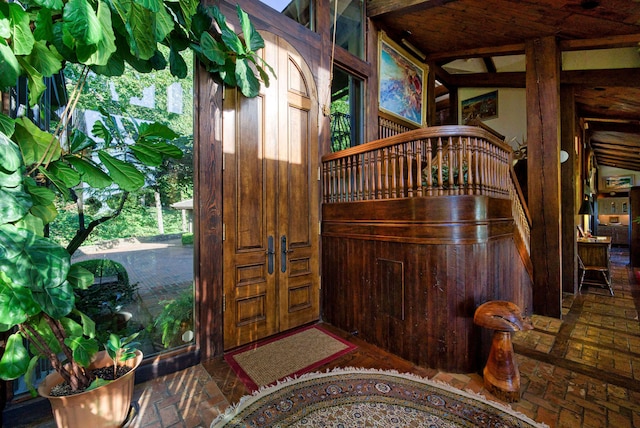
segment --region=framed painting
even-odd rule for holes
[[[421,65],[416,61],[405,51],[387,37],[384,33],[380,33],[379,42],[379,106],[380,110],[418,126],[423,126],[425,122],[425,95],[424,86],[427,69],[426,65]]]
[[[463,125],[474,119],[486,120],[498,117],[498,90],[461,101],[462,109],[462,113]]]
[[[615,190],[628,189],[633,186],[633,178],[632,174],[627,176],[610,176],[604,177],[604,188],[608,190]]]

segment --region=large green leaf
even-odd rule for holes
[[[226,60],[225,47],[211,36],[208,32],[204,32],[201,37],[200,44],[202,49],[202,53],[211,61],[216,64],[223,65]]]
[[[23,9],[19,3],[9,3],[9,13],[11,24],[11,38],[13,51],[15,55],[28,55],[31,51],[35,42],[30,26],[30,19],[28,13]]]
[[[44,77],[50,77],[62,68],[62,58],[55,49],[51,50],[47,47],[44,41],[36,41],[32,50],[32,51],[25,60]]]
[[[2,2],[0,5],[0,39],[9,39],[11,36],[11,31],[9,15],[9,8],[7,2]]]
[[[169,127],[161,123],[155,122],[140,124],[138,131],[139,133],[139,138],[152,139],[157,139],[170,140],[178,138],[180,135],[178,134]]]
[[[47,169],[41,167],[37,169],[49,182],[51,187],[58,191],[65,201],[67,201],[71,199],[70,189],[66,186],[64,182],[55,175],[50,173]]]
[[[157,44],[154,33],[155,23],[155,14],[147,9],[134,2],[131,6],[131,11],[128,17],[128,22],[131,27],[131,38],[129,42],[132,54],[140,59],[147,60],[153,56],[157,48]]]
[[[0,39],[0,88],[12,87],[15,84],[20,73],[20,66],[13,52],[3,39]]]
[[[43,205],[48,205],[53,203],[55,199],[55,193],[49,189],[43,186],[39,186],[34,183],[26,183],[26,191],[30,194],[34,204]]]
[[[38,13],[36,17],[35,23],[34,36],[36,40],[40,40],[47,41],[53,43],[54,39],[53,26],[53,21],[52,14],[50,9],[42,8]]]
[[[105,142],[105,146],[108,147],[110,146],[112,141],[112,137],[110,132],[106,125],[102,121],[98,120],[93,124],[92,130],[92,134],[98,138],[102,138]]]
[[[110,155],[102,150],[98,152],[99,159],[107,169],[112,179],[122,190],[129,191],[133,191],[137,190],[143,186],[145,182],[144,176],[134,165],[117,159]]]
[[[43,8],[55,10],[61,10],[63,6],[63,0],[29,0],[35,4],[42,6]]]
[[[58,214],[55,204],[51,204],[47,205],[34,205],[29,211],[36,217],[40,219],[43,224],[48,224],[55,220]]]
[[[110,57],[116,51],[115,36],[111,19],[111,14],[108,6],[104,1],[99,1],[97,16],[100,23],[102,34],[100,41],[96,44],[97,50],[89,57],[84,62],[86,65],[97,65],[102,66],[107,65]]]
[[[83,132],[75,128],[72,133],[69,151],[72,153],[77,153],[81,152],[86,149],[93,148],[97,143],[91,139]]]
[[[56,286],[50,286],[46,285],[40,290],[32,290],[34,300],[42,307],[43,311],[53,318],[60,318],[70,313],[73,309],[75,305],[75,296],[73,292],[73,289],[69,282],[66,281]]]
[[[179,5],[183,16],[185,28],[188,30],[191,30],[191,18],[196,12],[198,7],[199,1],[197,0],[179,0]]]
[[[261,35],[256,31],[249,18],[246,12],[238,5],[236,5],[237,13],[241,26],[245,44],[248,51],[256,51],[264,47],[264,41]]]
[[[172,31],[174,29],[175,23],[171,15],[167,11],[163,5],[157,12],[155,16],[156,25],[155,30],[155,39],[158,41],[162,41],[166,39]]]
[[[81,174],[81,180],[85,182],[91,187],[100,189],[108,187],[113,181],[106,173],[92,163],[84,159],[73,156],[68,156],[64,158]]]
[[[153,12],[157,12],[163,8],[163,5],[162,0],[134,0],[137,4]]]
[[[27,230],[17,228],[9,224],[0,225],[0,254],[4,254],[0,259],[0,270],[6,273],[16,285],[30,288],[33,292],[37,290],[46,293],[50,293],[49,289],[62,285],[66,280],[70,264],[70,256],[63,247],[48,239],[40,237]],[[55,312],[55,308],[43,307],[48,312]],[[41,304],[48,302],[41,298],[37,301]]]
[[[17,58],[18,62],[22,68],[26,73],[26,76],[28,80],[29,96],[28,94],[29,106],[35,106],[39,101],[41,96],[46,89],[42,74],[27,62],[27,57],[21,56]]]
[[[72,188],[80,183],[80,174],[75,170],[62,161],[57,161],[50,164],[48,168],[49,173],[57,178],[64,183],[67,188]]]
[[[162,163],[163,155],[155,149],[155,147],[150,143],[140,142],[135,145],[131,146],[130,148],[138,160],[144,164],[150,166],[158,166]]]
[[[10,281],[6,281],[2,278],[4,274],[0,273],[0,323],[4,325],[14,325],[25,322],[29,316],[33,315],[38,313],[40,309],[34,301],[32,297],[31,292],[28,288],[14,285]]]
[[[259,94],[260,84],[253,71],[249,65],[247,60],[243,58],[237,58],[236,62],[235,71],[236,82],[242,93],[245,97],[252,98]]]
[[[37,235],[42,236],[44,235],[44,223],[42,219],[33,215],[29,213],[13,224],[16,225],[14,226],[28,230]]]
[[[73,357],[76,362],[84,367],[88,367],[92,360],[92,357],[97,353],[99,348],[98,343],[94,340],[89,339],[84,337],[78,337],[74,338],[65,340],[65,344],[71,348],[73,352]]]
[[[27,350],[24,345],[22,336],[18,333],[13,333],[7,340],[6,346],[4,350],[2,358],[0,361],[0,377],[4,380],[12,380],[16,379],[25,373],[28,369],[30,357]]]
[[[96,13],[89,2],[85,0],[70,0],[65,6],[63,12],[64,27],[77,42],[83,45],[95,45],[99,43],[102,36],[102,29]]]
[[[14,188],[22,184],[23,174],[21,170],[17,170],[11,173],[6,173],[0,170],[0,186],[5,187]]]
[[[171,48],[169,57],[170,69],[171,74],[179,78],[185,78],[188,72],[188,68],[186,62],[178,51],[172,48]]]
[[[95,337],[95,322],[88,316],[82,312],[74,308],[73,314],[78,317],[81,321],[82,326],[84,335],[91,338]]]
[[[25,117],[16,118],[13,140],[17,142],[23,155],[25,164],[30,165],[41,161],[42,159],[54,161],[59,159],[62,152],[58,140],[54,138],[51,134],[41,130],[29,119]]]
[[[22,165],[22,157],[18,146],[12,141],[2,132],[0,132],[0,170],[7,172],[13,172],[19,170]],[[5,115],[0,115],[0,123],[4,122],[3,116]],[[13,120],[10,121],[14,124]]]
[[[32,202],[30,196],[24,192],[20,191],[12,191],[6,188],[0,188],[0,224],[9,223],[17,221],[26,215],[32,205]]]
[[[72,286],[76,289],[80,289],[85,290],[91,286],[94,281],[94,274],[88,270],[81,266],[77,264],[71,265],[67,279]]]

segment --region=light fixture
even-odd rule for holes
[[[561,150],[560,153],[560,162],[563,163],[567,161],[569,157],[569,153],[567,151]]]
[[[592,208],[591,202],[590,202],[588,197],[585,196],[579,209],[578,214],[581,215],[594,215],[593,206]]]

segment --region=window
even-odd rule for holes
[[[341,47],[362,60],[364,56],[364,35],[363,31],[364,13],[364,4],[362,0],[338,0],[337,9],[336,32],[335,37],[336,45]],[[336,9],[335,0],[330,3],[331,23],[331,29],[330,34],[333,34],[334,13]]]
[[[334,67],[334,71],[331,92],[331,148],[333,152],[345,149],[363,143],[363,129],[364,123],[363,116],[363,80],[339,68]]]
[[[266,4],[286,16],[290,18],[314,32],[314,0],[295,0],[291,1],[287,0],[261,0],[262,3]]]

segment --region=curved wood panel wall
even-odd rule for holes
[[[517,304],[528,315],[532,307],[531,282],[514,243],[514,224],[509,200],[477,196],[450,196],[327,204],[323,205],[322,240],[322,276],[323,320],[422,366],[457,372],[471,372],[479,370],[485,363],[491,336],[472,323],[476,307],[489,300],[508,300]]]

